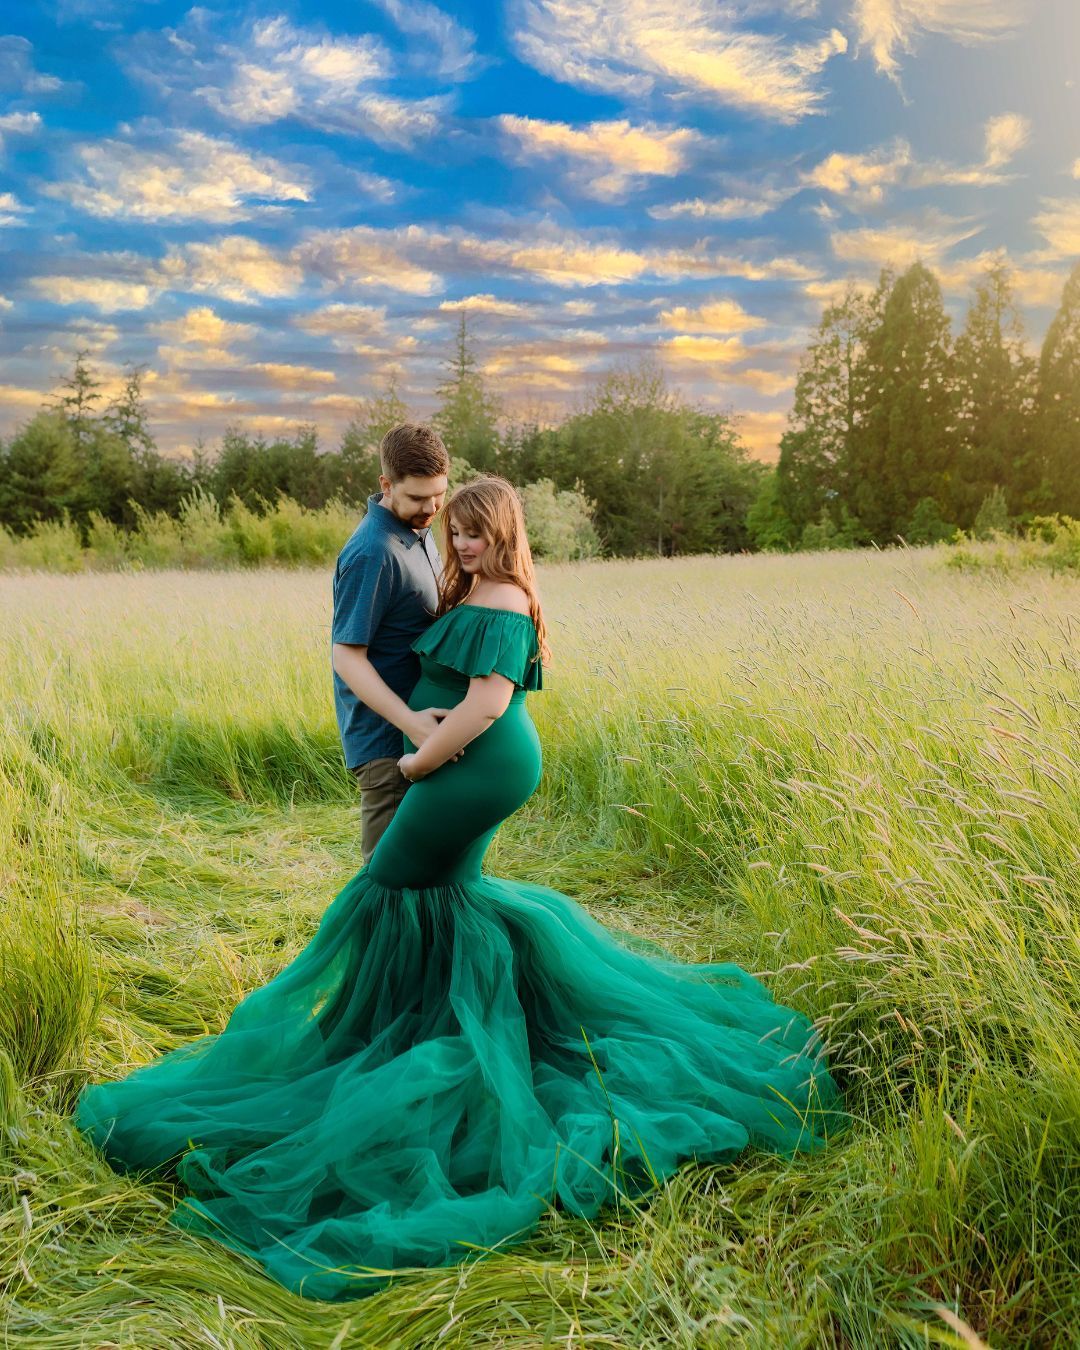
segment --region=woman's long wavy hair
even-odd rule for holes
[[[441,515],[445,561],[437,614],[441,615],[465,601],[481,576],[492,581],[515,583],[528,594],[530,613],[536,628],[539,642],[539,657],[546,665],[550,657],[546,629],[536,587],[534,567],[520,497],[511,483],[497,475],[482,475],[455,489],[446,502]],[[451,521],[465,532],[483,536],[488,546],[480,556],[480,571],[474,576],[464,572],[451,542]]]

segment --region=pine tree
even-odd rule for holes
[[[432,420],[452,457],[462,457],[478,470],[485,472],[498,470],[500,446],[497,427],[498,405],[488,394],[469,343],[466,316],[462,310],[453,356],[446,362],[447,377],[438,388],[439,407]]]
[[[1038,504],[1044,508],[1080,518],[1080,266],[1078,262],[1066,283],[1060,307],[1047,332],[1039,362],[1036,420],[1036,438],[1040,487]]]
[[[917,505],[930,498],[948,512],[953,500],[956,438],[949,327],[938,282],[923,264],[916,262],[897,280],[889,292],[878,322],[867,335],[864,370],[866,409],[852,439],[850,506],[872,539],[882,544],[907,533]]]
[[[155,443],[149,429],[149,417],[142,391],[142,385],[147,366],[128,363],[125,367],[126,377],[122,392],[109,404],[102,418],[105,427],[127,445],[134,456],[140,458],[154,455],[156,451]]]
[[[92,405],[102,397],[96,391],[102,382],[93,376],[87,362],[89,349],[80,349],[77,353],[72,374],[62,381],[62,386],[67,392],[56,397],[54,401],[71,430],[74,448],[77,455],[82,452],[90,436],[93,419]]]
[[[779,501],[798,535],[806,525],[819,521],[822,509],[838,508],[849,492],[847,480],[853,436],[866,407],[864,361],[867,338],[880,308],[882,285],[870,297],[850,284],[841,302],[826,307],[817,331],[801,363],[789,427],[782,438],[778,475]]]
[[[954,494],[955,518],[964,529],[970,528],[980,505],[995,488],[1003,488],[1022,506],[1037,484],[1031,481],[1031,439],[1035,389],[1035,363],[1027,351],[1023,324],[1014,304],[1008,267],[1002,260],[993,263],[977,286],[964,329],[956,341],[953,364],[956,395],[957,445],[956,478]]]

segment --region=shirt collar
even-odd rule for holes
[[[381,530],[398,535],[409,548],[419,542],[425,544],[431,529],[426,529],[419,534],[381,503],[381,492],[368,497],[369,513],[373,521]]]

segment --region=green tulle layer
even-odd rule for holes
[[[223,1031],[183,1046],[121,1079],[84,1088],[75,1121],[114,1164],[128,1171],[176,1169],[187,1194],[172,1221],[252,1256],[280,1283],[310,1297],[344,1300],[373,1290],[396,1268],[447,1263],[525,1236],[551,1202],[590,1217],[620,1189],[634,1193],[671,1173],[683,1159],[731,1159],[748,1144],[786,1154],[819,1147],[845,1124],[836,1092],[806,1018],[773,1002],[764,986],[735,965],[688,965],[636,949],[613,936],[567,898],[544,887],[490,878],[421,890],[390,890],[362,871],[338,894],[308,946],[278,976],[240,1002]]]

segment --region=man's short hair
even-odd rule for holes
[[[429,424],[403,423],[390,429],[383,437],[380,446],[380,459],[384,475],[396,484],[407,477],[433,477],[448,474],[450,465],[449,455],[438,433]]]

